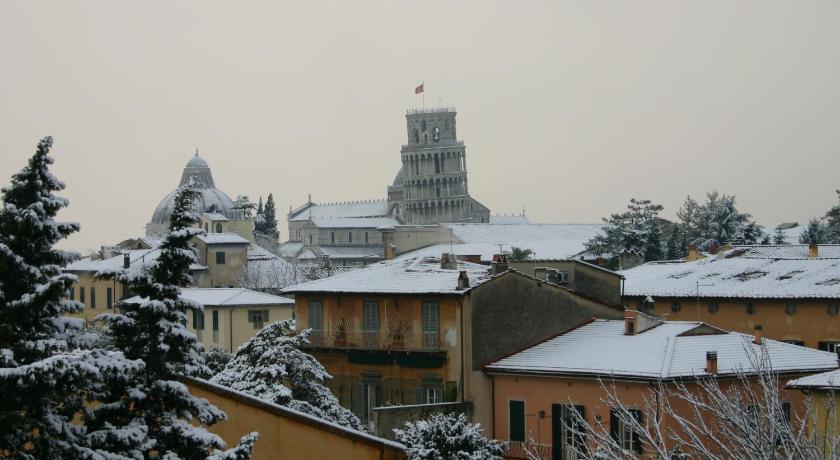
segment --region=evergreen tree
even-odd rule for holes
[[[782,229],[780,227],[776,227],[773,237],[773,244],[778,245],[782,245],[787,243],[787,241]]]
[[[665,258],[669,260],[676,260],[687,256],[688,241],[686,236],[685,227],[683,224],[674,224],[672,227],[667,243]]]
[[[36,152],[21,171],[13,176],[10,186],[2,189],[3,206],[0,210],[0,397],[0,455],[17,458],[86,458],[111,455],[109,451],[92,448],[92,437],[113,437],[119,429],[116,425],[90,433],[84,423],[74,423],[74,417],[83,413],[85,407],[98,397],[102,382],[124,381],[144,367],[142,362],[124,360],[120,354],[93,350],[84,351],[79,348],[93,342],[94,337],[81,333],[84,321],[63,315],[81,311],[83,304],[65,298],[77,277],[62,273],[61,267],[74,259],[77,255],[54,249],[54,244],[80,229],[78,224],[57,222],[53,219],[61,209],[68,206],[68,201],[52,193],[64,189],[64,184],[50,173],[52,137],[45,137],[38,145]]]
[[[808,225],[799,237],[799,242],[803,244],[811,244],[813,243],[820,244],[824,243],[826,230],[824,225],[817,219],[811,219]]]
[[[266,203],[265,203],[263,215],[264,221],[261,231],[270,236],[274,236],[278,235],[275,203],[273,198],[273,194],[269,194]]]
[[[264,212],[263,201],[261,196],[260,195],[256,213],[258,214],[256,215],[262,215]]]
[[[825,220],[824,235],[825,243],[840,244],[840,204],[836,204],[825,214]],[[838,199],[840,199],[840,190],[837,190]]]
[[[407,447],[408,459],[413,460],[427,460],[460,459],[468,460],[491,459],[501,460],[506,450],[506,445],[502,442],[495,440],[489,440],[483,436],[480,424],[471,424],[464,413],[450,414],[434,413],[427,419],[414,422],[407,422],[403,429],[394,429],[396,439]]]
[[[648,200],[638,200],[634,198],[630,200],[627,211],[619,214],[613,214],[608,218],[603,219],[606,225],[602,228],[602,232],[584,244],[587,251],[595,255],[609,257],[615,260],[619,255],[626,254],[641,257],[647,261],[652,260],[659,260],[663,257],[662,246],[662,223],[658,216],[659,212],[663,209],[661,205],[654,204]]]
[[[288,320],[273,323],[266,326],[254,337],[240,347],[234,357],[212,381],[255,396],[329,421],[343,426],[359,430],[363,429],[362,423],[353,413],[341,406],[336,398],[324,384],[332,378],[315,358],[301,350],[301,345],[309,342],[310,328],[296,333],[294,321]]]
[[[525,249],[517,247],[511,247],[511,255],[510,259],[513,261],[525,261],[529,259],[534,252],[530,249]]]
[[[751,218],[750,214],[740,212],[737,208],[735,196],[722,194],[715,190],[706,195],[706,201],[701,204],[689,196],[677,214],[688,236],[688,240],[702,250],[707,250],[718,245],[727,243],[744,244],[757,244],[764,236],[763,231]]]
[[[217,347],[212,347],[204,353],[204,361],[206,365],[210,370],[210,373],[204,378],[211,378],[223,370],[226,365],[230,362],[233,357],[233,355],[223,348]]]
[[[238,195],[234,201],[233,206],[233,210],[242,212],[244,217],[249,218],[251,217],[255,209],[255,205],[251,202],[248,197],[243,195]]]
[[[193,225],[199,220],[190,210],[196,191],[188,186],[178,190],[170,220],[171,231],[160,246],[160,255],[154,262],[137,268],[102,271],[97,276],[122,282],[143,299],[138,304],[121,304],[122,313],[100,315],[116,348],[132,359],[142,359],[146,364],[143,374],[124,387],[112,387],[110,396],[117,401],[110,404],[107,411],[89,423],[102,425],[132,421],[147,430],[139,450],[145,458],[165,458],[204,459],[213,454],[217,458],[248,458],[256,438],[256,432],[243,437],[238,446],[226,452],[220,452],[226,445],[221,438],[192,423],[211,425],[225,418],[225,414],[206,400],[192,396],[179,377],[206,374],[210,372],[201,359],[202,348],[195,335],[186,330],[187,310],[201,312],[202,306],[180,298],[180,287],[188,286],[192,280],[189,270],[191,264],[197,262],[195,250],[189,240],[203,231]]]

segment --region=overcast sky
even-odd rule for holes
[[[686,195],[700,195],[712,189],[737,195],[740,206],[764,224],[806,220],[833,205],[840,177],[840,1],[672,1],[468,1],[130,2],[0,1],[0,184],[21,167],[42,135],[55,136],[55,173],[68,184],[65,194],[72,202],[60,218],[82,222],[82,231],[62,246],[85,250],[141,234],[159,200],[177,185],[182,169],[197,147],[211,166],[217,186],[231,196],[274,194],[282,213],[306,200],[325,201],[383,198],[400,165],[399,148],[405,141],[405,109],[421,105],[413,87],[425,81],[426,105],[456,105],[459,135],[466,143],[471,194],[496,213],[525,211],[532,220],[543,222],[593,222],[623,207],[630,197],[648,198],[665,205],[665,217],[672,217]]]

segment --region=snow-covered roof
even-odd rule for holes
[[[522,215],[490,215],[489,222],[492,224],[528,224],[533,223],[526,216]]]
[[[799,378],[788,382],[785,388],[808,389],[840,389],[840,369]]]
[[[278,251],[280,256],[285,258],[289,258],[294,257],[303,246],[303,243],[299,241],[288,241],[278,245]]]
[[[269,305],[290,305],[294,304],[294,300],[286,297],[278,296],[261,292],[243,288],[181,288],[181,298],[207,306],[246,306]],[[140,303],[147,299],[135,296],[121,301],[127,303]]]
[[[63,270],[72,272],[81,271],[87,271],[96,272],[104,270],[110,270],[123,268],[124,264],[124,254],[128,253],[131,267],[137,267],[143,264],[148,264],[155,261],[160,255],[160,249],[144,249],[140,250],[129,250],[115,256],[104,259],[92,259],[89,257],[82,258],[66,266]],[[209,268],[206,266],[194,263],[190,265],[190,270],[205,270]]]
[[[207,244],[249,244],[250,241],[235,233],[227,233],[209,233],[197,235],[196,238]]]
[[[340,218],[361,217],[384,217],[388,215],[388,202],[385,200],[373,200],[367,201],[322,204],[314,203],[304,205],[291,213],[289,221],[303,221],[313,218],[342,217]]]
[[[589,323],[486,366],[487,371],[533,374],[572,375],[592,375],[648,379],[687,378],[706,375],[706,351],[718,352],[718,375],[731,375],[740,370],[748,374],[753,368],[753,361],[760,356],[760,347],[754,343],[749,335],[718,330],[701,322],[666,321],[659,325],[634,335],[625,335],[625,320],[594,320]],[[837,356],[831,353],[773,340],[765,339],[764,343],[774,372],[802,372],[837,369]]]
[[[403,254],[398,258],[411,258],[419,256],[438,256],[444,252],[451,252],[458,255],[479,255],[482,260],[492,260],[493,254],[510,253],[512,248],[531,249],[535,258],[542,259],[568,259],[584,251],[584,243],[601,231],[603,224],[514,224],[470,223],[465,224],[451,223],[444,225],[451,230],[454,241],[451,248],[449,243],[436,244]]]
[[[300,284],[287,288],[282,292],[291,293],[321,292],[362,293],[414,294],[461,294],[466,291],[458,289],[459,271],[466,271],[469,278],[470,286],[474,287],[490,279],[487,266],[459,261],[455,270],[442,268],[438,257],[418,257],[412,259],[390,260],[372,264],[360,269],[326,278]]]
[[[314,225],[321,228],[370,228],[374,229],[385,226],[394,226],[399,225],[398,221],[389,217],[320,217],[311,219]]]
[[[256,260],[275,259],[279,257],[266,249],[256,244],[251,243],[248,248],[247,254],[247,258],[249,262]]]
[[[220,213],[216,212],[206,212],[202,214],[203,216],[204,217],[213,221],[229,221],[228,217]]]
[[[625,278],[624,296],[677,297],[695,297],[699,291],[700,297],[737,298],[819,298],[840,299],[840,245],[819,245],[819,258],[808,258],[806,245],[785,246],[739,246],[711,257],[695,261],[650,262],[634,268],[620,272]]]
[[[334,259],[354,258],[359,259],[365,258],[380,259],[384,258],[384,247],[356,246],[320,246],[318,249],[320,253]]]

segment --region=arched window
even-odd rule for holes
[[[215,232],[218,233],[222,233],[222,224],[220,223],[216,223],[215,226]]]
[[[420,139],[418,130],[415,128],[413,131],[413,137],[414,143],[419,143],[419,141]]]
[[[440,129],[437,127],[436,126],[433,130],[433,140],[434,142],[438,142],[440,139]]]
[[[422,132],[426,132],[427,130],[427,125],[425,120],[421,121],[421,130]]]

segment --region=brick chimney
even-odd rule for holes
[[[753,343],[760,345],[762,344],[762,332],[763,328],[762,325],[756,325],[755,328]]]
[[[491,264],[491,274],[496,275],[508,270],[509,266],[508,259],[506,255],[502,254],[494,255]]]
[[[718,359],[716,351],[707,351],[706,354],[706,372],[710,374],[718,374]]]
[[[440,260],[441,264],[441,269],[453,270],[457,270],[457,260],[454,254],[448,253],[443,253]]]
[[[465,271],[459,271],[458,283],[457,285],[459,290],[463,290],[469,288],[470,284],[467,272]]]
[[[818,243],[814,242],[811,242],[809,246],[809,258],[818,258],[819,256],[819,247]]]
[[[124,269],[128,269],[130,266],[130,258],[129,253],[124,253],[123,262],[123,267]]]
[[[625,315],[624,317],[625,321],[625,331],[624,335],[629,335],[631,336],[636,334],[637,327],[637,319],[639,312],[636,310],[627,309],[624,311]]]

